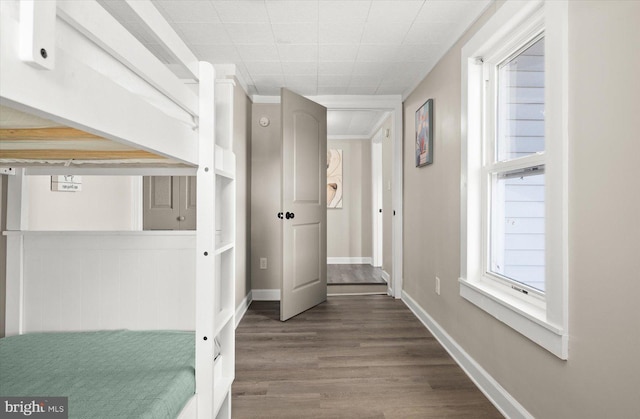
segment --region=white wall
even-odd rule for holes
[[[328,140],[327,149],[341,149],[343,158],[343,208],[327,208],[327,255],[329,257],[372,258],[372,196],[371,165],[371,140]]]
[[[382,136],[382,168],[383,218],[383,255],[382,270],[391,277],[393,271],[392,248],[393,250],[392,241],[393,207],[392,203],[393,185],[392,177],[393,143],[392,115],[388,117],[381,128],[384,134],[388,128],[390,137]]]
[[[252,107],[251,143],[251,285],[253,290],[260,289],[280,289],[282,274],[282,222],[276,216],[281,206],[281,121],[280,104],[266,104],[254,103]],[[258,122],[262,116],[268,117],[271,121],[269,126],[261,127]],[[267,269],[259,269],[259,261],[262,257],[267,258],[268,264]]]
[[[640,251],[638,246],[640,203],[637,163],[640,150],[635,120],[640,113],[640,91],[636,80],[640,70],[640,28],[635,17],[640,16],[640,2],[614,1],[570,1],[569,6],[569,250],[569,358],[564,362],[459,296],[458,278],[460,273],[460,205],[461,47],[501,4],[493,4],[481,19],[443,58],[404,102],[404,161],[412,161],[414,142],[413,114],[426,99],[434,98],[435,109],[434,164],[417,170],[411,163],[404,167],[404,290],[477,362],[505,389],[536,418],[636,418],[640,407],[637,395],[640,384],[640,364],[637,353],[640,342],[639,314],[637,301],[640,294]],[[441,296],[435,293],[435,275],[441,278]]]
[[[44,231],[49,230],[132,230],[134,221],[132,201],[133,195],[133,178],[128,176],[82,176],[82,190],[77,192],[52,192],[50,186],[50,176],[28,176],[28,229]]]
[[[251,177],[251,102],[238,82],[234,88],[233,131],[233,151],[236,157],[236,272],[236,279],[235,302],[236,306],[244,299],[251,289],[250,276],[250,209]]]

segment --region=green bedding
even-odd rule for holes
[[[117,331],[46,333],[28,334],[0,339],[0,396],[69,396],[69,418],[175,418],[195,391],[195,353],[193,332],[159,331]]]

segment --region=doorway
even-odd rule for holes
[[[392,112],[375,109],[345,109],[328,111],[328,146],[327,191],[334,192],[332,188],[338,187],[335,196],[341,199],[327,200],[327,227],[328,231],[327,248],[327,281],[331,295],[354,294],[390,294],[388,283],[391,277],[391,219],[392,208],[391,204],[392,182],[391,176]]]

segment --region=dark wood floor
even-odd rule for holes
[[[327,283],[330,284],[340,285],[345,284],[386,284],[386,281],[382,277],[382,268],[375,268],[368,264],[327,264]]]
[[[401,301],[385,296],[344,297],[330,297],[328,301],[284,323],[279,322],[279,302],[253,302],[237,329],[236,358],[236,380],[233,387],[232,418],[502,418],[499,413]]]

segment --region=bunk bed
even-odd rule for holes
[[[123,0],[146,30],[189,76],[180,78],[121,25],[98,1],[69,1],[7,0],[0,3],[0,172],[8,176],[7,236],[6,337],[0,340],[0,396],[38,396],[51,389],[35,370],[22,388],[16,378],[27,364],[42,364],[50,374],[49,381],[56,381],[60,373],[70,379],[62,393],[45,395],[69,397],[69,417],[101,416],[207,418],[230,417],[230,390],[234,375],[234,188],[235,158],[231,150],[233,81],[216,78],[213,66],[196,58],[149,0]],[[60,175],[64,174],[101,175],[197,175],[197,227],[195,232],[99,231],[67,232],[29,232],[25,219],[25,193],[30,175]],[[109,394],[86,394],[91,385],[125,397],[124,401],[113,400]],[[141,375],[150,375],[157,393],[143,393]],[[117,414],[99,407],[121,404]],[[115,373],[118,358],[126,365]],[[95,381],[78,376],[81,369]],[[62,363],[73,369],[61,372]],[[178,400],[169,406],[168,399]]]

